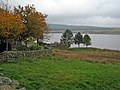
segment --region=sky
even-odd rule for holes
[[[48,23],[57,24],[77,25],[97,26],[112,27],[120,27],[120,0],[8,0],[9,4],[16,5],[25,5],[30,4],[30,5],[34,4],[37,10],[38,11],[48,15],[47,20]]]

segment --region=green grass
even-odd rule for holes
[[[33,41],[30,41],[27,43],[33,46],[37,46],[37,43]]]
[[[86,48],[82,47],[77,47],[79,48],[71,48],[67,49],[70,51],[74,51],[87,52],[97,51],[98,52],[120,52],[119,50],[115,50],[105,49],[96,48],[90,47]]]
[[[0,64],[0,68],[4,69],[0,71],[2,73],[4,73],[4,75],[10,77],[10,78],[18,80],[20,84],[20,87],[26,87],[27,89],[28,90],[120,90],[120,67],[119,65],[105,64],[98,64],[86,62],[84,61],[58,58],[52,57],[48,57],[50,58],[44,58],[32,60],[32,59],[28,61],[27,60],[15,62],[13,63],[6,63]]]

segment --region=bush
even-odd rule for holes
[[[29,50],[39,50],[39,47],[35,46],[31,46],[30,45]]]
[[[40,46],[31,46],[27,47],[23,45],[15,48],[19,51],[24,51],[35,50],[48,49],[50,48],[46,45],[44,46],[42,46],[38,45]]]
[[[16,47],[17,50],[20,51],[25,51],[29,50],[29,48],[23,45],[21,46]]]
[[[62,49],[60,50],[65,50],[69,48],[69,46],[61,42],[59,43],[55,42],[53,46],[55,47],[53,48]]]

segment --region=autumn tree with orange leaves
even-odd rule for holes
[[[14,40],[18,38],[19,36],[23,31],[23,24],[21,20],[21,17],[17,14],[15,14],[11,12],[1,9],[0,10],[0,37],[3,37],[6,41],[7,44],[10,39],[14,39]]]
[[[8,44],[8,41],[12,39],[16,40],[23,41],[26,43],[26,47],[27,45],[27,40],[30,38],[34,38],[38,41],[37,42],[41,39],[41,41],[44,37],[44,33],[48,32],[48,28],[45,18],[46,20],[47,15],[43,14],[40,12],[36,11],[35,7],[33,6],[35,5],[29,5],[22,7],[23,6],[14,7],[14,10],[12,11],[7,10],[7,5],[4,5],[4,9],[1,9],[0,7],[0,37],[4,38]]]
[[[23,7],[21,6],[19,6],[14,8],[14,12],[15,14],[19,14],[22,18],[21,17],[23,24],[24,28],[24,32],[21,34],[21,38],[20,39],[22,40],[27,41],[29,37],[32,37],[37,39],[38,42],[39,39],[43,39],[44,37],[44,32],[45,34],[48,30],[47,24],[45,18],[48,16],[41,13],[42,12],[37,12],[34,6],[35,5],[28,5]],[[26,46],[27,46],[27,42],[26,42]]]
[[[18,35],[21,34],[23,31],[23,25],[21,21],[21,17],[18,15],[13,13],[9,13],[9,12],[4,10],[0,10],[0,36],[1,36],[6,39],[15,39],[20,36]]]

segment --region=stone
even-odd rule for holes
[[[0,77],[0,85],[8,85],[12,83],[12,80],[10,78],[6,77]]]
[[[18,81],[14,80],[9,79],[11,78],[0,76],[0,90],[26,90],[26,88],[24,87],[20,89],[15,89],[17,88],[19,84]]]
[[[4,86],[0,86],[0,90],[17,90],[13,88],[8,85],[2,85]]]
[[[14,80],[11,81],[13,82],[9,85],[13,88],[17,88],[19,84],[18,81]]]
[[[51,52],[51,50],[47,49],[46,50],[42,50],[30,51],[5,51],[4,53],[0,53],[0,62],[15,62],[13,61],[18,60],[22,58],[29,58],[27,59],[31,58],[35,58],[40,57],[44,55],[44,56],[48,56]],[[1,67],[0,70],[1,72]]]
[[[18,90],[26,90],[26,88],[24,87],[20,89]]]

